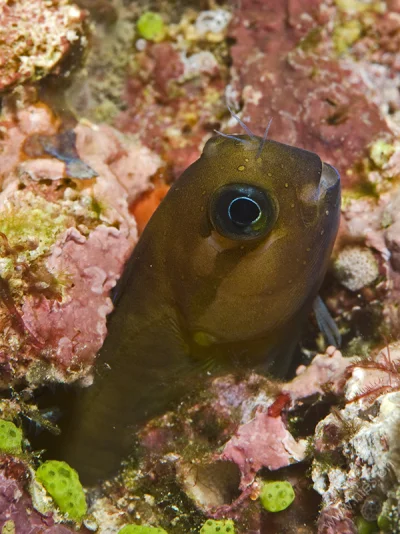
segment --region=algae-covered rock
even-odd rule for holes
[[[167,159],[167,183],[191,163],[214,128],[232,134],[235,127],[226,109],[226,100],[259,136],[272,116],[271,139],[313,151],[340,170],[346,201],[342,206],[343,240],[336,247],[334,272],[339,283],[325,286],[328,307],[339,321],[351,323],[344,335],[344,356],[359,338],[364,340],[365,366],[356,366],[351,358],[335,357],[334,352],[318,357],[289,384],[259,385],[241,376],[221,377],[192,404],[141,431],[144,453],[131,469],[131,486],[108,480],[102,499],[92,496],[99,532],[115,532],[129,521],[145,523],[122,527],[122,534],[165,534],[166,530],[145,525],[167,525],[168,534],[200,533],[227,532],[314,532],[369,532],[376,527],[373,497],[387,498],[377,521],[383,532],[400,532],[397,456],[397,410],[388,417],[378,415],[391,391],[400,389],[398,353],[376,361],[373,342],[364,338],[364,330],[352,318],[366,309],[365,301],[381,304],[385,330],[367,326],[376,337],[398,338],[400,286],[400,204],[395,192],[400,174],[400,150],[398,145],[400,17],[397,1],[347,0],[296,2],[245,0],[233,3],[159,2],[79,0],[80,9],[67,0],[3,2],[0,9],[1,58],[0,89],[43,78],[51,72],[58,73],[69,50],[86,46],[82,21],[85,7],[93,13],[89,55],[78,88],[70,77],[71,86],[79,96],[79,106],[69,97],[78,125],[67,125],[76,131],[78,156],[99,174],[90,184],[69,179],[63,162],[47,155],[40,157],[24,152],[32,135],[56,136],[65,126],[62,117],[52,117],[45,126],[46,105],[33,106],[23,99],[9,109],[4,97],[0,125],[0,177],[4,182],[0,197],[0,230],[8,239],[1,241],[0,275],[9,287],[16,315],[1,302],[0,385],[27,383],[31,389],[49,380],[64,382],[86,377],[106,334],[106,315],[111,309],[109,293],[137,239],[132,203],[160,177],[161,158]],[[55,506],[41,484],[32,477],[51,506],[39,514],[29,506],[31,496],[23,493],[32,468],[15,481],[18,457],[1,454],[0,493],[9,501],[0,510],[0,530],[3,534],[24,533],[37,524],[53,533],[50,518]],[[297,498],[284,513],[268,513],[259,497],[259,469],[280,469],[278,478],[292,480]],[[322,497],[304,521],[301,513],[313,506],[301,499],[299,479],[309,486],[308,475],[292,476],[305,452],[305,437],[312,441],[321,461],[313,461],[316,490]],[[327,405],[332,397],[340,410],[318,426],[322,397]],[[231,471],[242,476],[224,477],[229,470],[209,461],[230,448]],[[112,18],[100,18],[102,5],[116,13]],[[112,121],[116,129],[87,122]],[[210,510],[216,502],[214,488],[218,488],[218,514]],[[204,519],[208,517],[235,517],[235,525],[229,520]],[[159,153],[145,150],[131,134]],[[106,500],[113,509],[113,518],[102,505]],[[55,96],[63,103],[65,87]],[[340,466],[326,465],[339,456]],[[14,415],[1,413],[10,425]],[[395,466],[397,482],[389,475]],[[17,14],[16,25],[7,24]],[[58,291],[51,292],[54,280]],[[352,354],[362,355],[359,347]]]
[[[0,129],[6,133],[0,137],[0,181],[3,185],[0,194],[0,271],[2,290],[0,302],[0,321],[2,325],[0,334],[1,356],[0,388],[23,382],[36,385],[51,381],[74,381],[87,375],[106,334],[106,316],[112,308],[109,292],[116,282],[137,239],[136,220],[129,210],[129,204],[149,187],[149,178],[160,165],[160,158],[139,143],[121,136],[111,127],[92,127],[82,124],[73,129],[59,131],[59,121],[52,110],[41,102],[19,107],[4,103],[0,120]],[[97,171],[97,175],[85,180],[68,176],[65,159],[71,155]],[[45,152],[50,147],[58,147],[54,155]]]
[[[70,217],[68,217],[61,205],[54,202],[48,202],[44,198],[36,196],[32,193],[16,193],[13,199],[5,203],[0,212],[0,231],[7,237],[8,243],[11,247],[18,246],[26,259],[32,260],[49,251],[50,246],[54,244],[58,235],[67,227]]]
[[[361,23],[357,20],[351,20],[343,23],[335,28],[333,39],[335,48],[338,54],[341,54],[347,51],[350,46],[357,41],[360,36],[362,31],[362,27]]]
[[[83,22],[85,18],[85,12],[67,0],[57,0],[49,3],[44,0],[20,0],[16,2],[0,2],[0,91],[11,88],[17,84],[31,80],[38,80],[49,74],[74,45],[84,46],[87,42],[84,33]]]
[[[373,162],[377,167],[382,168],[385,166],[394,152],[395,152],[395,148],[392,144],[380,139],[371,145],[370,150],[370,157]]]

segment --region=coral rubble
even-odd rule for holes
[[[0,4],[0,92],[25,82],[39,80],[54,70],[73,48],[84,48],[87,41],[84,30],[85,12],[76,5],[66,0],[58,0],[50,2],[43,0],[20,0],[16,2],[4,1]]]
[[[2,248],[1,270],[2,294],[1,319],[3,323],[1,365],[1,383],[10,385],[22,379],[26,382],[38,384],[51,380],[70,381],[87,375],[106,334],[106,316],[112,309],[109,293],[121,273],[124,263],[137,239],[135,220],[129,210],[129,203],[150,186],[149,178],[160,166],[160,159],[140,144],[123,139],[118,132],[107,126],[75,125],[76,149],[80,157],[96,171],[96,178],[72,180],[66,173],[66,163],[44,152],[40,139],[55,135],[60,125],[49,109],[39,104],[30,104],[20,112],[4,111],[1,125],[5,133],[1,142],[3,154],[7,154],[1,165],[3,184],[0,201]]]

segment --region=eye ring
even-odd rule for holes
[[[247,184],[235,183],[220,187],[216,190],[211,199],[209,207],[209,216],[211,223],[216,231],[223,236],[235,240],[253,240],[260,239],[270,232],[277,219],[277,209],[276,204],[268,192],[261,188]]]
[[[239,196],[231,201],[228,207],[228,216],[231,221],[238,226],[247,226],[250,224],[254,224],[261,216],[262,210],[260,206],[256,201],[249,197]]]

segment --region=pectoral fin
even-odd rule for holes
[[[339,331],[335,322],[331,316],[326,306],[320,296],[317,296],[313,303],[313,309],[317,322],[319,328],[323,334],[326,340],[329,344],[339,348],[341,345],[341,335]]]

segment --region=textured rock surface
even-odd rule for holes
[[[67,0],[57,0],[50,2],[43,0],[18,0],[17,2],[3,1],[0,5],[0,91],[11,88],[18,84],[41,79],[54,69],[73,47],[79,48],[86,46],[86,39],[84,35],[83,22],[85,18],[84,12],[75,4],[71,3]]]
[[[118,132],[107,126],[101,127],[77,125],[74,130],[77,155],[98,175],[89,180],[71,179],[66,174],[67,165],[62,154],[52,158],[43,148],[50,138],[56,140],[60,123],[48,108],[39,104],[30,104],[17,114],[10,110],[3,112],[2,126],[8,125],[1,143],[3,155],[0,166],[3,188],[0,194],[0,206],[3,255],[0,266],[3,283],[3,299],[0,309],[0,315],[3,325],[0,359],[2,384],[23,380],[37,385],[49,380],[68,381],[87,375],[106,334],[106,316],[112,309],[110,294],[137,239],[135,220],[129,211],[130,202],[151,186],[148,179],[160,166],[160,159],[138,143],[124,140]]]
[[[392,520],[389,527],[391,532],[399,532],[398,516],[393,515],[391,508],[395,506],[396,498],[394,491],[400,479],[399,449],[398,444],[399,412],[398,408],[400,400],[399,359],[400,355],[398,345],[394,345],[373,359],[356,362],[349,367],[348,379],[345,388],[347,403],[343,409],[335,410],[317,425],[314,436],[315,456],[313,471],[314,488],[323,496],[323,513],[319,520],[319,533],[325,533],[329,523],[349,523],[351,518],[360,514],[366,499],[374,495],[386,510],[385,515]]]
[[[0,527],[3,533],[14,532],[20,534],[40,534],[45,532],[47,534],[67,534],[74,531],[66,526],[59,524],[55,524],[51,514],[40,514],[34,508],[29,494],[24,487],[23,474],[24,467],[22,463],[18,466],[14,466],[12,470],[9,465],[4,471],[0,472]],[[22,476],[22,480],[18,480],[14,477],[19,466]],[[7,461],[6,457],[0,457],[0,464],[3,469]]]
[[[284,385],[256,375],[222,376],[203,385],[175,411],[149,423],[140,433],[133,463],[128,461],[120,477],[106,482],[100,499],[95,492],[89,499],[100,532],[117,533],[120,527],[133,521],[162,526],[171,534],[185,534],[198,531],[206,516],[234,518],[238,534],[293,533],[312,534],[318,528],[319,534],[354,534],[368,496],[380,498],[388,532],[399,532],[398,414],[399,369],[396,344],[390,345],[390,356],[378,349],[400,336],[400,199],[398,180],[400,173],[400,2],[374,2],[354,0],[279,1],[245,0],[228,5],[157,2],[151,8],[160,10],[165,24],[165,39],[154,44],[137,34],[136,21],[147,7],[139,2],[80,0],[79,5],[89,10],[92,32],[86,65],[52,94],[49,73],[62,72],[68,55],[85,46],[83,11],[68,2],[4,2],[0,9],[2,27],[12,19],[16,24],[0,45],[0,89],[15,89],[12,100],[4,99],[0,125],[0,277],[4,282],[0,288],[0,379],[3,385],[24,380],[32,387],[21,393],[20,408],[10,417],[12,401],[4,401],[2,416],[18,419],[18,411],[31,417],[32,388],[47,380],[70,381],[87,376],[105,335],[106,315],[111,309],[109,294],[138,235],[130,208],[149,187],[151,175],[164,186],[197,157],[214,128],[228,133],[241,129],[227,111],[226,102],[260,136],[272,117],[271,138],[315,151],[341,171],[343,186],[342,223],[334,254],[338,268],[329,277],[322,293],[343,335],[345,357],[333,348],[309,361],[316,351],[315,328],[306,336],[296,377]],[[37,522],[52,531],[54,518],[21,512],[32,508],[17,471],[9,472],[3,465],[0,487],[4,487],[2,509],[20,512],[21,532],[36,532]],[[289,480],[297,497],[289,509],[274,515],[262,510],[257,499],[261,482],[272,479]],[[43,77],[43,95],[56,97],[58,114],[36,100],[35,92],[17,85]],[[64,146],[66,131],[74,131],[74,146]],[[64,102],[74,110],[78,123],[65,113]],[[316,491],[312,490],[309,474],[311,462]]]

